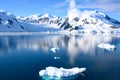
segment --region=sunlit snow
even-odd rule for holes
[[[75,67],[70,69],[60,68],[53,67],[49,66],[51,67],[46,67],[46,69],[45,70],[41,70],[39,73],[40,76],[50,76],[61,77],[65,77],[74,76],[85,71],[87,69],[85,68],[81,68]]]
[[[59,48],[60,47],[54,47],[50,49],[52,52],[56,53],[57,50],[58,52]]]
[[[100,48],[105,49],[110,51],[114,51],[116,49],[115,45],[112,45],[108,43],[101,43],[97,46]]]

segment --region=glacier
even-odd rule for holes
[[[74,76],[87,70],[85,69],[87,68],[80,68],[76,67],[69,69],[62,68],[58,68],[50,66],[51,67],[46,67],[46,69],[44,70],[39,71],[39,75],[43,77],[45,76],[49,76],[52,77],[50,76],[55,77],[60,77],[58,78],[62,77],[65,77]]]

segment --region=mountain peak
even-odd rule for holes
[[[81,17],[106,17],[106,14],[103,13],[95,10],[94,11],[90,11],[86,10],[87,11],[83,11],[81,14]]]
[[[35,14],[25,17],[25,19],[37,20],[43,15],[38,14]]]
[[[43,17],[40,18],[50,17],[48,18],[53,18],[55,16],[53,16],[48,13],[47,13],[41,16]]]
[[[15,18],[15,14],[14,16],[11,12],[3,11],[5,10],[0,10],[0,15],[4,17],[4,16],[8,16],[14,18]]]

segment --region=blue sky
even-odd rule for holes
[[[28,16],[28,15],[40,13],[41,14],[49,13],[55,15],[63,16],[67,15],[67,13],[69,6],[69,1],[71,0],[1,0],[0,3],[0,9],[12,12],[14,14],[20,16]],[[111,17],[116,19],[120,21],[120,0],[75,0],[76,2],[77,8],[81,10],[81,11],[88,10],[95,10],[93,9],[104,12],[105,13]]]

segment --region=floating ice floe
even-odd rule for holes
[[[58,77],[60,78],[63,77],[61,78],[66,77],[74,76],[85,71],[87,69],[85,68],[79,68],[77,67],[69,69],[62,68],[50,67],[52,66],[48,67],[44,70],[41,70],[39,73],[39,75],[43,77],[45,76],[54,77]]]
[[[115,45],[112,45],[108,43],[102,43],[97,46],[100,48],[105,49],[110,51],[114,51],[116,49]]]
[[[55,60],[56,58],[56,60],[61,58],[59,57],[54,57]]]
[[[54,47],[50,49],[52,52],[56,53],[57,50],[58,52],[59,48],[60,47]]]

